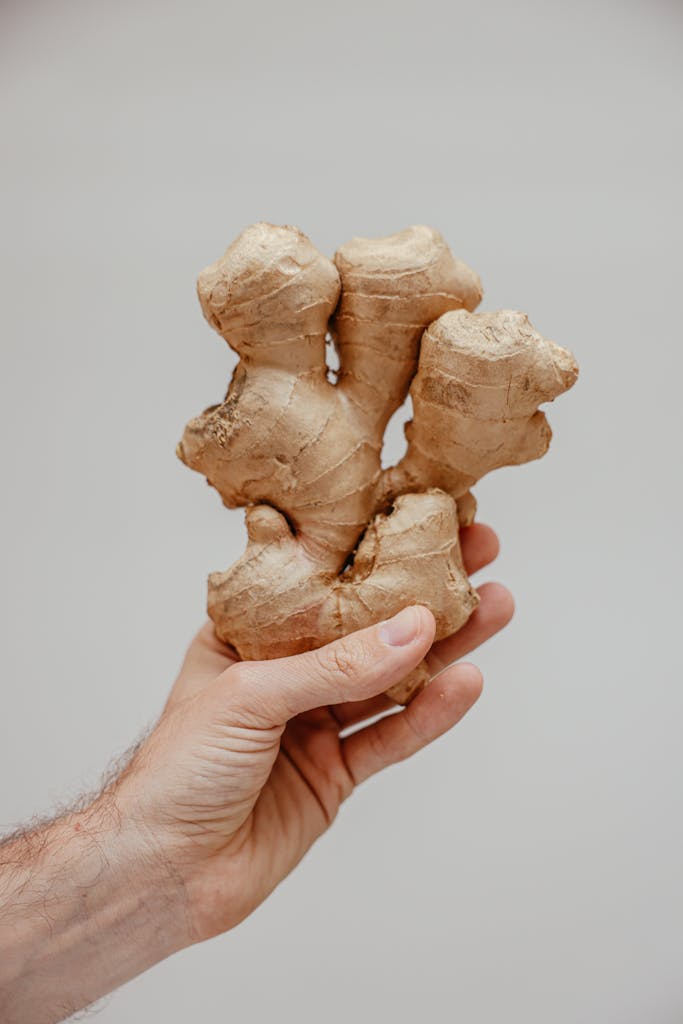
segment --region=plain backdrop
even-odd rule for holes
[[[577,388],[549,410],[556,438],[544,461],[496,473],[478,487],[481,517],[499,529],[504,550],[487,577],[506,581],[519,602],[514,624],[475,656],[487,681],[481,703],[452,735],[357,791],[333,828],[260,911],[233,933],[178,955],[104,1000],[100,1024],[279,1019],[305,1024],[372,1020],[525,1024],[667,1024],[683,1020],[683,827],[681,581],[681,305],[683,7],[672,0],[373,2],[87,2],[5,2],[0,7],[1,616],[0,817],[3,829],[76,796],[157,717],[186,644],[203,617],[205,575],[234,561],[244,547],[242,513],[224,511],[215,493],[173,457],[185,420],[222,396],[235,359],[203,321],[194,292],[195,274],[255,219],[297,224],[328,254],[354,234],[381,235],[420,221],[440,228],[457,255],[481,271],[487,308],[522,308],[539,330],[575,351],[583,372]],[[401,454],[403,432],[397,419],[387,440],[387,459]]]

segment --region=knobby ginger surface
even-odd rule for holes
[[[438,639],[462,627],[476,606],[477,597],[463,568],[458,537],[459,524],[472,522],[476,505],[470,489],[489,470],[538,458],[546,452],[552,434],[541,406],[572,386],[579,372],[571,353],[538,334],[522,312],[474,313],[483,295],[478,274],[454,258],[440,233],[420,225],[382,239],[352,239],[329,260],[297,228],[257,224],[245,230],[198,279],[198,295],[206,319],[240,357],[224,401],[191,420],[177,449],[181,460],[205,476],[228,508],[247,507],[248,544],[244,555],[230,569],[210,575],[208,606],[218,637],[234,646],[241,658],[262,659],[300,653],[392,615],[409,603],[424,603],[435,615]],[[406,429],[408,450],[397,466],[382,471],[380,458],[385,425],[411,392],[414,414]],[[406,702],[429,678],[422,666],[389,694],[397,701]],[[331,335],[340,360],[335,382],[328,380],[326,340]]]

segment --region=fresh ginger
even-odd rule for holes
[[[440,233],[426,227],[414,227],[384,239],[353,239],[329,260],[296,228],[257,224],[245,230],[218,261],[199,275],[198,294],[205,317],[240,357],[224,401],[188,423],[177,453],[188,466],[203,473],[228,507],[247,506],[248,549],[230,569],[210,575],[208,608],[219,638],[233,646],[241,658],[264,659],[299,653],[388,617],[410,602],[427,605],[435,616],[437,639],[460,629],[478,602],[463,567],[458,536],[459,524],[472,522],[476,505],[469,489],[489,470],[538,458],[547,450],[551,431],[539,406],[571,387],[579,373],[570,352],[539,336],[522,312],[473,313],[483,294],[477,273],[453,257]],[[397,466],[381,470],[381,447],[387,422],[411,390],[414,415],[406,430],[408,450]],[[404,703],[429,679],[423,665],[389,694]],[[326,337],[331,336],[340,359],[336,382],[328,380]]]

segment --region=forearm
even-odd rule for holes
[[[0,1020],[5,1024],[41,1024],[61,1020],[190,942],[184,909],[182,887],[165,864],[159,862],[130,821],[121,814],[114,795],[107,792],[84,811],[70,814],[42,827],[0,844]]]

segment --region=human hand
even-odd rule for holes
[[[416,752],[458,722],[479,696],[482,678],[475,667],[455,662],[502,628],[512,615],[512,598],[502,585],[488,584],[479,589],[481,603],[462,631],[432,646],[434,622],[426,608],[407,609],[388,622],[361,631],[316,651],[281,660],[240,663],[205,625],[193,643],[160,720],[124,770],[96,799],[43,825],[20,831],[0,844],[0,1018],[8,1023],[54,1024],[183,947],[229,929],[251,913],[327,828],[354,787],[376,772]],[[426,656],[436,679],[404,710],[376,719],[393,706],[382,692],[405,676]],[[461,533],[463,556],[469,574],[492,562],[499,548],[494,532],[477,524]]]
[[[188,932],[185,942],[199,941],[235,926],[254,909],[293,868],[316,839],[330,826],[341,804],[359,783],[378,771],[415,753],[457,723],[479,697],[483,680],[475,666],[451,663],[469,653],[509,622],[514,607],[507,589],[497,584],[485,584],[480,591],[481,603],[462,631],[432,646],[435,622],[426,608],[409,608],[385,624],[366,629],[311,653],[265,662],[239,662],[232,650],[217,641],[209,622],[192,643],[161,720],[137,754],[116,790],[118,812],[136,823],[152,856],[181,883]],[[405,676],[425,657],[436,678],[407,708],[346,735],[345,731],[396,706],[382,692]],[[494,531],[478,524],[462,531],[463,558],[470,574],[490,563],[499,551]]]

